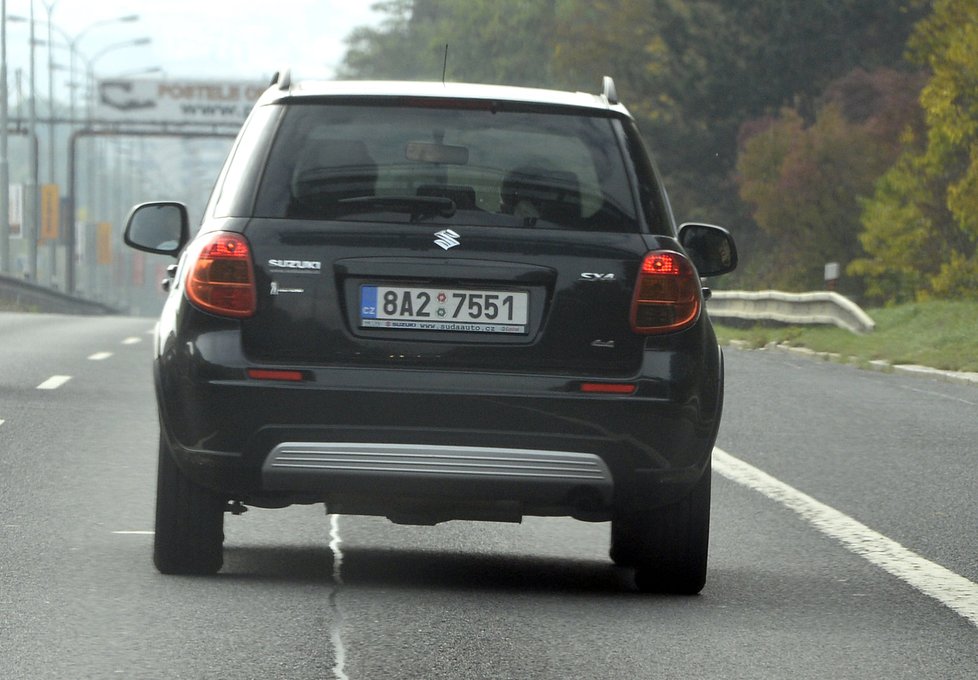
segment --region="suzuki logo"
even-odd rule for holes
[[[320,271],[322,267],[322,263],[318,261],[290,260],[275,259],[270,259],[267,264],[273,268],[282,269],[316,271]]]
[[[458,239],[460,235],[451,229],[446,229],[433,234],[438,238],[433,242],[445,250],[461,245]]]

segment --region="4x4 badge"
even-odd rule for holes
[[[461,245],[459,240],[460,235],[451,229],[446,229],[433,234],[437,237],[434,242],[437,245],[446,250]]]

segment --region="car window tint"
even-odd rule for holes
[[[303,219],[357,219],[406,221],[424,213],[425,219],[472,225],[638,231],[636,211],[612,120],[598,116],[519,111],[499,111],[421,106],[306,105],[290,105],[274,142],[256,204],[257,216]],[[451,199],[456,211],[450,215],[423,211],[427,199]]]
[[[217,217],[224,217],[236,214],[254,195],[254,180],[258,173],[263,155],[255,151],[262,143],[270,128],[269,122],[280,112],[273,107],[258,107],[250,115],[235,146],[229,155],[218,181],[207,212]]]

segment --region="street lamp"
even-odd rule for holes
[[[152,39],[147,36],[111,44],[100,50],[89,58],[85,60],[90,92],[88,100],[88,107],[87,120],[91,123],[94,111],[96,87],[95,68],[96,62],[111,52],[121,49],[151,44]],[[87,275],[87,289],[89,297],[94,297],[97,268],[94,260],[90,256],[86,261]],[[97,186],[94,153],[89,153],[89,170],[88,174],[90,191]],[[74,272],[73,265],[69,265],[68,278],[69,293],[74,291]],[[73,224],[67,233],[70,239],[70,253],[74,252],[74,232]],[[93,191],[91,195],[90,205],[94,208],[99,196]],[[73,195],[76,187],[69,187]],[[74,206],[74,195],[69,203]]]
[[[100,27],[120,23],[131,23],[140,20],[140,14],[130,14],[94,21],[77,33],[73,37],[50,21],[50,11],[48,17],[49,37],[51,30],[55,30],[66,40],[69,50],[69,80],[74,82],[76,69],[76,56],[83,57],[79,49],[80,42],[93,30]],[[75,223],[76,217],[72,208],[71,214],[67,214],[63,220],[64,228],[63,235],[66,251],[65,289],[69,294],[74,292],[75,259]],[[76,87],[77,83],[69,82],[69,130],[74,128],[76,114]],[[67,203],[73,207],[75,202],[73,195]],[[67,187],[68,191],[74,192],[74,187]],[[53,73],[49,73],[49,78],[53,78]]]
[[[7,75],[6,46],[6,0],[0,0],[0,272],[9,272],[10,231],[9,210],[9,172],[8,149],[8,98]]]
[[[165,78],[165,71],[162,67],[156,66],[154,67],[147,67],[147,68],[131,70],[119,73],[113,75],[114,78],[130,78],[140,76],[144,76],[156,74],[162,74]]]
[[[5,10],[5,0],[3,14],[10,21],[30,21],[31,138],[36,140],[36,96],[34,51],[36,46],[44,43],[33,38],[36,23],[47,24],[48,70],[48,95],[50,111],[49,122],[49,174],[51,183],[57,183],[55,143],[54,100],[53,90],[54,72],[53,50],[56,45],[53,39],[53,32],[57,32],[68,46],[70,57],[69,75],[70,103],[69,125],[74,125],[76,104],[75,90],[70,81],[74,79],[76,54],[80,56],[77,45],[91,30],[105,25],[134,22],[141,18],[137,13],[94,21],[72,37],[52,21],[52,13],[59,0],[43,1],[48,19],[43,22],[34,19],[34,5],[31,1],[30,18],[7,16]],[[36,148],[32,154],[32,180],[35,198],[31,211],[36,232],[38,211],[37,190],[38,180]],[[63,238],[65,243],[71,245],[67,253],[66,289],[70,289],[74,255],[73,250],[74,237],[66,234]],[[29,266],[36,275],[37,268],[37,234],[25,234],[29,239]],[[49,272],[53,287],[56,270],[56,242],[51,242]],[[8,184],[4,183],[0,191],[0,202],[7,203]],[[74,229],[74,215],[67,218],[67,231]],[[0,237],[0,254],[2,254],[2,237]],[[6,138],[6,125],[1,134]],[[0,271],[4,265],[0,258]],[[6,92],[6,85],[0,88]]]
[[[75,70],[75,63],[74,59],[75,55],[82,56],[80,52],[77,48],[79,42],[92,30],[101,26],[117,23],[131,23],[139,20],[140,16],[137,14],[131,14],[114,18],[97,21],[89,25],[77,34],[73,39],[69,39],[69,47],[71,56],[70,73],[74,74]],[[74,123],[76,106],[75,88],[72,88],[70,96],[70,118]]]
[[[48,68],[48,103],[49,115],[48,132],[49,160],[48,175],[50,184],[56,183],[55,157],[55,136],[53,83],[54,79],[54,65],[52,31],[53,27],[51,17],[58,0],[43,1],[47,16]],[[30,5],[33,19],[33,1]],[[33,34],[33,23],[32,25],[32,36]]]

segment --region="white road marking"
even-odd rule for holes
[[[901,386],[904,389],[921,394],[925,394],[929,396],[933,396],[961,403],[973,406],[978,406],[978,402],[975,402],[933,391],[916,388]]]
[[[794,511],[824,534],[842,543],[844,547],[945,605],[978,627],[978,584],[926,559],[848,516],[824,504],[720,449],[714,448],[713,469],[728,479],[754,490]]]
[[[88,360],[97,361],[104,360],[110,358],[113,354],[110,352],[106,352],[98,352],[93,354],[88,357]]]
[[[118,531],[112,531],[112,534],[119,535],[154,535],[156,532],[152,531],[126,530],[122,530]]]
[[[333,555],[333,576],[334,585],[329,598],[330,607],[333,612],[333,624],[331,628],[331,639],[335,662],[332,669],[334,680],[348,680],[345,670],[345,648],[342,637],[344,622],[343,614],[338,603],[338,595],[343,583],[341,571],[343,559],[343,554],[340,548],[341,540],[339,533],[339,515],[330,513],[330,538],[329,547]]]
[[[0,426],[2,426],[4,424],[5,420],[1,419],[0,420]]]
[[[52,390],[57,389],[63,385],[71,379],[71,376],[59,375],[54,375],[43,382],[35,389],[46,390]]]
[[[336,585],[343,585],[341,570],[342,568],[343,554],[340,548],[341,540],[339,533],[339,515],[334,514],[330,514],[330,539],[329,547],[333,554],[333,579]]]
[[[126,345],[130,345],[137,344],[142,342],[142,338],[131,336],[124,339],[121,344]]]

